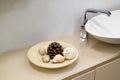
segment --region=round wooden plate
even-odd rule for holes
[[[31,47],[28,51],[27,56],[30,62],[40,67],[46,68],[53,69],[64,67],[69,65],[76,61],[79,55],[79,53],[77,49],[72,45],[68,43],[59,41],[45,41],[47,42],[42,42],[35,45]],[[47,48],[48,47],[50,43],[53,43],[51,42],[56,42],[60,43],[63,47],[70,47],[74,49],[75,50],[75,54],[76,54],[74,58],[70,60],[66,60],[62,63],[54,63],[48,62],[50,63],[44,63],[41,59],[41,55],[39,53],[39,49],[42,48]]]

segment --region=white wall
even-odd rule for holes
[[[6,52],[12,50],[13,50],[31,45],[45,40],[50,40],[57,37],[64,35],[71,34],[77,31],[79,31],[79,28],[81,24],[83,17],[83,12],[88,8],[102,9],[113,10],[120,9],[120,0],[0,0],[0,53]]]

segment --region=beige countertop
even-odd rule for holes
[[[9,52],[5,54],[0,54],[0,80],[49,80],[55,80],[62,79],[76,73],[81,72],[81,74],[88,70],[91,70],[98,66],[103,64],[105,62],[118,57],[120,54],[120,45],[116,45],[104,43],[97,40],[90,36],[88,40],[89,41],[84,42],[84,43],[79,40],[79,33],[75,33],[75,34],[67,36],[64,36],[60,38],[54,39],[57,40],[58,40],[66,42],[71,44],[75,46],[79,51],[79,59],[78,57],[77,61],[70,65],[63,68],[57,69],[48,69],[42,68],[35,66],[28,61],[27,56],[27,52],[29,48],[30,47],[14,51]]]

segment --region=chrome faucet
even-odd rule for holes
[[[80,37],[81,41],[85,41],[88,37],[88,34],[86,30],[85,29],[85,25],[88,20],[87,18],[87,14],[88,12],[93,13],[103,13],[108,15],[106,16],[110,16],[111,14],[111,12],[110,11],[102,10],[92,9],[88,9],[85,11],[84,18],[82,26],[81,24]]]
[[[85,12],[83,24],[84,26],[88,20],[87,19],[87,14],[88,12],[93,13],[103,13],[108,15],[106,16],[110,16],[111,14],[111,12],[106,10],[102,10],[92,9],[87,9]]]

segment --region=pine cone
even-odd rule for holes
[[[50,59],[53,59],[55,55],[59,54],[63,56],[63,49],[62,45],[59,44],[61,43],[55,42],[51,42],[53,43],[49,44],[49,47],[47,49],[47,53],[50,57]]]

